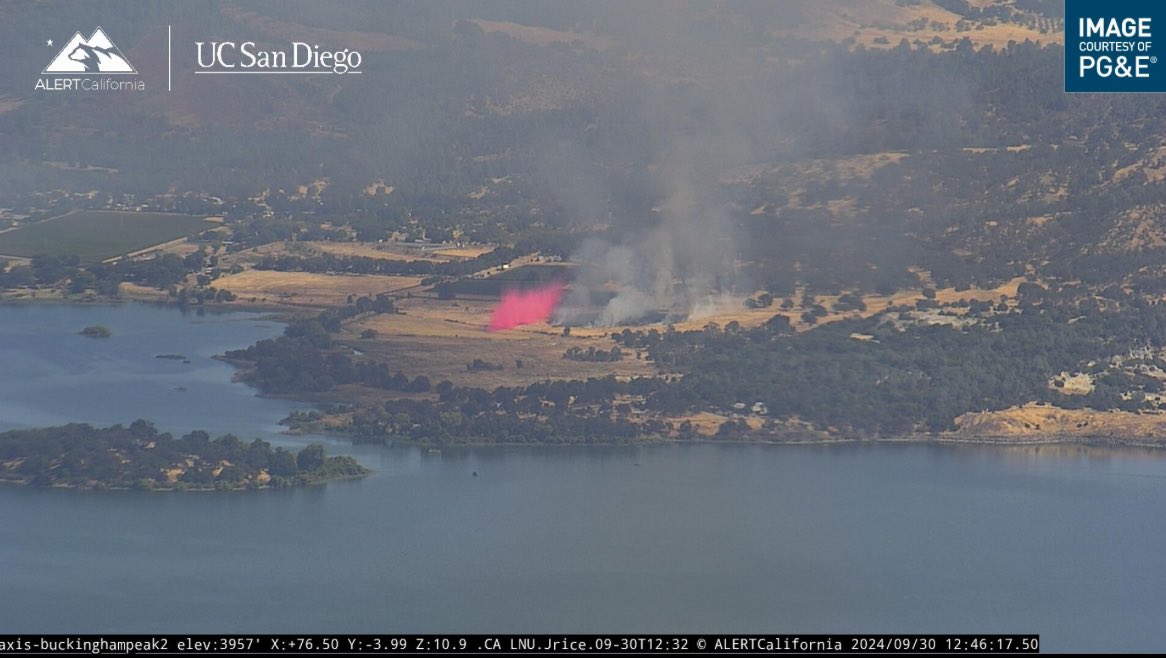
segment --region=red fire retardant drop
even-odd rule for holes
[[[565,286],[561,283],[555,283],[525,291],[514,290],[503,293],[501,301],[492,314],[488,328],[489,331],[500,331],[523,325],[541,322],[549,319],[560,301]]]

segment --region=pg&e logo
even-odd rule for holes
[[[1065,92],[1166,92],[1166,70],[1160,70],[1158,50],[1166,50],[1166,46],[1157,49],[1153,34],[1158,26],[1166,30],[1166,4],[1155,0],[1066,0],[1065,39]]]

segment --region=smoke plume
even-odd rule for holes
[[[698,144],[691,139],[678,139],[651,173],[662,196],[641,226],[631,227],[615,240],[588,239],[571,257],[578,268],[572,291],[555,317],[560,323],[614,326],[660,314],[671,319],[689,319],[698,308],[725,304],[736,283],[735,261],[737,250],[735,226],[717,189],[717,166],[724,162],[724,155],[712,156],[725,148],[725,142]]]

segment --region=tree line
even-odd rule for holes
[[[349,456],[326,456],[322,445],[312,444],[295,453],[259,439],[246,443],[230,433],[213,439],[205,431],[197,430],[177,438],[168,433],[161,433],[149,421],[137,420],[128,426],[118,425],[97,429],[85,423],[0,433],[0,480],[40,486],[65,486],[89,488],[184,489],[230,489],[290,486],[337,478],[362,476],[368,472]]]

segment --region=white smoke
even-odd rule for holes
[[[661,187],[666,195],[655,210],[655,223],[650,229],[636,234],[623,244],[614,244],[594,239],[586,240],[572,257],[578,271],[571,291],[556,318],[561,322],[571,324],[588,323],[604,326],[613,326],[639,320],[650,314],[661,313],[674,318],[689,318],[700,308],[707,312],[713,302],[721,309],[735,303],[729,295],[735,280],[736,245],[732,221],[715,193],[715,176],[699,165],[693,147],[683,144],[671,150],[669,158],[656,169]],[[614,294],[602,308],[596,309],[591,301],[593,290]]]

